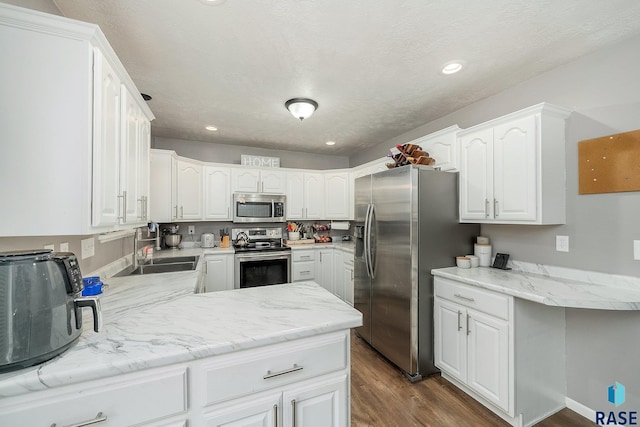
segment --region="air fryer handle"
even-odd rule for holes
[[[99,333],[102,328],[102,318],[100,302],[97,297],[77,297],[73,300],[77,308],[90,307],[92,310],[94,327],[94,331]],[[82,321],[81,317],[82,315],[81,310],[76,310],[76,322],[78,330],[82,325]]]

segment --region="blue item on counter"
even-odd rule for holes
[[[91,276],[83,278],[83,285],[84,287],[82,293],[83,296],[93,296],[101,294],[103,290],[103,284],[101,281],[99,276]]]

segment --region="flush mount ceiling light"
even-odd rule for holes
[[[327,141],[325,144],[329,146],[332,146],[336,144],[336,142],[334,141]]]
[[[446,75],[454,74],[462,70],[462,69],[464,65],[464,61],[458,60],[453,60],[455,61],[450,61],[444,64],[442,68],[441,72]]]
[[[205,129],[211,131],[217,131],[218,129],[217,127],[213,126],[206,126]]]
[[[285,102],[285,106],[290,112],[293,116],[301,120],[301,121],[311,116],[315,111],[318,107],[318,103],[313,100],[306,98],[293,98]]]

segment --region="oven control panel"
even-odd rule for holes
[[[232,240],[236,240],[239,233],[245,233],[248,237],[250,241],[255,241],[273,239],[282,239],[282,228],[233,228],[231,235]]]

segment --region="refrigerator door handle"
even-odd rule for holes
[[[368,258],[369,248],[370,242],[369,237],[369,218],[370,212],[372,205],[367,205],[367,210],[365,215],[364,228],[364,233],[363,237],[364,241],[364,251],[363,256],[368,277],[371,277],[370,268]]]
[[[368,237],[368,241],[369,243],[367,252],[369,269],[370,273],[370,276],[373,280],[375,277],[375,271],[374,262],[372,254],[371,235],[372,231],[373,219],[375,215],[375,206],[371,203],[368,221],[368,231],[369,229]]]

